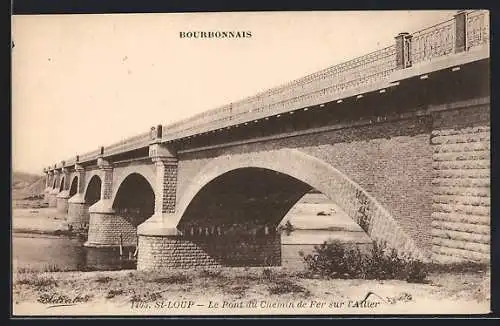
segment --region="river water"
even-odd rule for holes
[[[44,235],[28,233],[13,233],[13,264],[15,268],[24,268],[41,271],[56,270],[77,270],[81,271],[100,270],[135,269],[135,260],[127,258],[134,253],[135,248],[124,248],[120,259],[119,248],[85,248],[81,239],[64,236]],[[315,244],[319,244],[330,239],[336,239],[348,243],[355,243],[362,244],[367,242],[367,235],[361,232],[312,230],[296,230],[288,235],[282,234],[282,260],[283,266],[297,267],[302,264],[302,259],[299,254],[300,250],[306,254],[312,252]]]
[[[13,247],[12,254],[14,268],[23,268],[40,271],[55,271],[62,270],[66,271],[70,270],[77,271],[131,269],[135,269],[135,260],[128,260],[129,252],[133,254],[135,248],[123,248],[122,255],[120,259],[120,253],[118,248],[88,248],[83,246],[84,241],[77,238],[72,238],[65,236],[44,235],[23,233],[13,233],[12,238],[12,243]]]

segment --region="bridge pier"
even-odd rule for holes
[[[59,171],[55,168],[52,173],[53,177],[51,182],[52,184],[52,188],[51,186],[50,190],[47,195],[48,201],[48,206],[51,207],[57,207],[57,196],[59,192],[59,187],[57,187],[59,176]]]
[[[64,214],[68,213],[68,200],[70,196],[69,195],[69,190],[64,190],[60,192],[59,193],[56,197],[56,203],[57,211]]]
[[[86,202],[84,193],[85,187],[85,170],[80,164],[75,164],[75,170],[78,176],[77,179],[77,193],[68,200],[68,216],[67,221],[68,225],[75,229],[79,229],[88,227],[89,221],[89,206]]]
[[[207,268],[219,266],[244,267],[281,266],[281,237],[279,233],[272,231],[268,233],[257,235],[249,233],[243,234],[230,234],[225,232],[219,227],[194,227],[191,232],[182,232],[170,225],[158,222],[156,228],[152,223],[141,225],[138,230],[139,237],[137,269],[148,271],[155,270],[160,271],[175,268],[186,269],[200,267]],[[166,220],[175,220],[171,217],[165,216]]]
[[[116,213],[112,206],[111,200],[106,199],[102,199],[89,208],[89,223],[88,238],[84,246],[89,247],[119,247],[120,245],[125,246],[137,246],[137,233],[136,228],[130,221],[123,217],[116,215]]]
[[[49,203],[50,192],[52,191],[52,188],[48,187],[44,189],[44,194],[43,192],[44,197],[44,201],[45,203]]]
[[[53,208],[57,207],[57,195],[59,194],[59,190],[56,188],[53,189],[52,188],[48,194],[48,206]]]
[[[89,215],[89,208],[85,201],[83,194],[76,194],[68,200],[68,217],[67,221],[68,225],[70,225],[74,228],[79,228],[88,225],[90,216]]]
[[[44,197],[44,202],[48,203],[49,199],[49,196],[50,192],[52,189],[50,185],[53,178],[53,171],[49,170],[45,170],[46,176],[46,183],[45,188],[43,193]]]

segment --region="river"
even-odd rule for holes
[[[83,246],[83,241],[74,237],[26,233],[13,233],[12,239],[13,249],[13,264],[15,268],[23,268],[40,271],[77,270],[81,271],[100,270],[135,269],[135,259],[129,260],[128,256],[133,254],[135,248],[124,248],[121,259],[118,248],[88,248]],[[295,230],[288,235],[282,234],[282,260],[283,266],[296,267],[302,265],[302,259],[299,254],[300,250],[306,254],[311,253],[315,245],[330,239],[336,239],[346,243],[354,243],[363,244],[367,242],[366,234],[361,232],[314,230]]]

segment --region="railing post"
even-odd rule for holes
[[[411,40],[412,36],[407,32],[403,32],[398,34],[395,38],[396,44],[396,69],[403,69],[411,66],[411,60],[410,56],[411,48]]]
[[[466,14],[467,14],[465,10],[460,10],[454,15],[455,23],[455,53],[457,53],[462,52],[466,50],[466,42],[467,36],[466,25],[467,27],[466,20]]]

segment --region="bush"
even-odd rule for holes
[[[408,255],[402,255],[395,249],[389,249],[385,243],[381,243],[373,242],[373,246],[371,250],[368,254],[364,254],[357,248],[349,248],[344,244],[337,241],[329,241],[315,247],[314,252],[308,255],[303,258],[309,271],[324,277],[333,278],[340,278],[344,279],[349,278],[374,279],[382,280],[391,279],[403,280],[416,283],[424,281],[427,275],[427,268],[424,263]]]
[[[302,286],[291,281],[286,279],[281,279],[283,280],[277,280],[272,283],[273,284],[268,285],[268,290],[270,294],[280,295],[284,294],[293,293],[301,293],[305,295],[305,296],[309,296],[310,295],[310,291]]]

